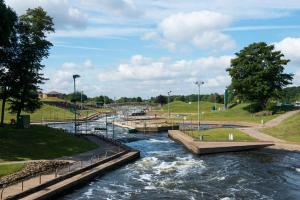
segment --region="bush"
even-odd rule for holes
[[[275,112],[277,109],[276,108],[277,106],[277,102],[273,99],[269,99],[267,102],[266,106],[266,110]]]

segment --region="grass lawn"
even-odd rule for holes
[[[16,129],[12,127],[7,125],[7,126],[0,128],[0,162],[9,161],[15,161],[37,159],[49,159],[72,155],[80,153],[91,150],[97,147],[97,145],[83,138],[78,137],[70,134],[65,133],[61,130],[51,128],[43,126],[37,126],[35,125],[28,129]]]
[[[66,109],[60,108],[55,106],[51,106],[46,104],[43,104],[41,108],[37,110],[33,113],[29,113],[31,118],[31,122],[41,122],[42,120],[47,121],[47,120],[51,121],[70,120],[74,118],[74,114],[70,111]],[[9,104],[7,102],[6,106],[5,115],[5,123],[10,123],[10,119],[14,119],[16,118],[16,114],[11,114],[8,109],[9,108]],[[2,102],[0,100],[0,107],[2,106]],[[21,114],[29,114],[24,112]]]
[[[8,175],[21,170],[25,167],[25,164],[6,164],[8,165],[4,164],[6,165],[0,165],[0,177]]]
[[[231,133],[233,134],[233,141],[257,141],[256,139],[242,132],[237,129],[231,128],[216,128],[212,129],[202,130],[199,132],[200,131],[195,131],[189,132],[190,136],[194,137],[197,140],[199,140],[199,136],[202,135],[204,135],[204,141],[228,141],[228,134]]]
[[[214,103],[208,102],[200,102],[200,104],[201,120],[212,121],[240,121],[256,123],[260,123],[263,118],[264,122],[268,121],[278,116],[280,114],[277,114],[269,116],[256,116],[246,110],[242,109],[249,105],[250,104],[239,104],[236,106],[227,110],[222,110],[223,104],[216,104],[217,110],[213,111],[211,111],[211,107],[215,105]],[[198,103],[196,102],[192,102],[191,104],[183,102],[177,101],[170,103],[170,112],[175,113],[186,113],[190,115],[186,118],[189,120],[197,120],[198,116],[197,114],[198,110]],[[162,109],[163,112],[168,112],[168,105],[164,105]]]
[[[285,120],[280,124],[277,126],[271,128],[267,128],[261,129],[261,131],[277,138],[293,142],[299,142],[300,144],[300,113],[297,113],[297,114]]]

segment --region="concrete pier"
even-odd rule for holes
[[[135,130],[138,132],[150,133],[154,133],[166,131],[171,130],[177,130],[179,129],[179,125],[177,124],[170,124],[160,123],[156,121],[158,120],[155,120],[145,123],[142,121],[128,121],[114,122],[114,125],[121,127],[126,128],[133,130]]]
[[[169,130],[168,132],[168,136],[174,140],[179,142],[183,144],[187,149],[196,154],[200,155],[217,153],[232,152],[240,151],[251,150],[262,148],[275,145],[271,142],[257,141],[259,142],[206,142],[194,141],[194,139],[189,136],[178,130]]]

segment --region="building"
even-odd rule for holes
[[[52,92],[44,93],[42,95],[42,99],[53,98],[62,98],[63,96],[63,94],[55,91],[50,91]]]

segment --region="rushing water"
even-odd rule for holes
[[[289,152],[264,150],[238,153],[231,153],[202,156],[195,156],[178,144],[169,139],[166,133],[149,135],[139,134],[121,134],[125,131],[119,130],[117,136],[128,145],[141,151],[141,159],[97,178],[88,184],[61,198],[66,200],[81,199],[155,199],[170,199],[174,200],[195,199],[272,199],[300,200],[300,154]]]

